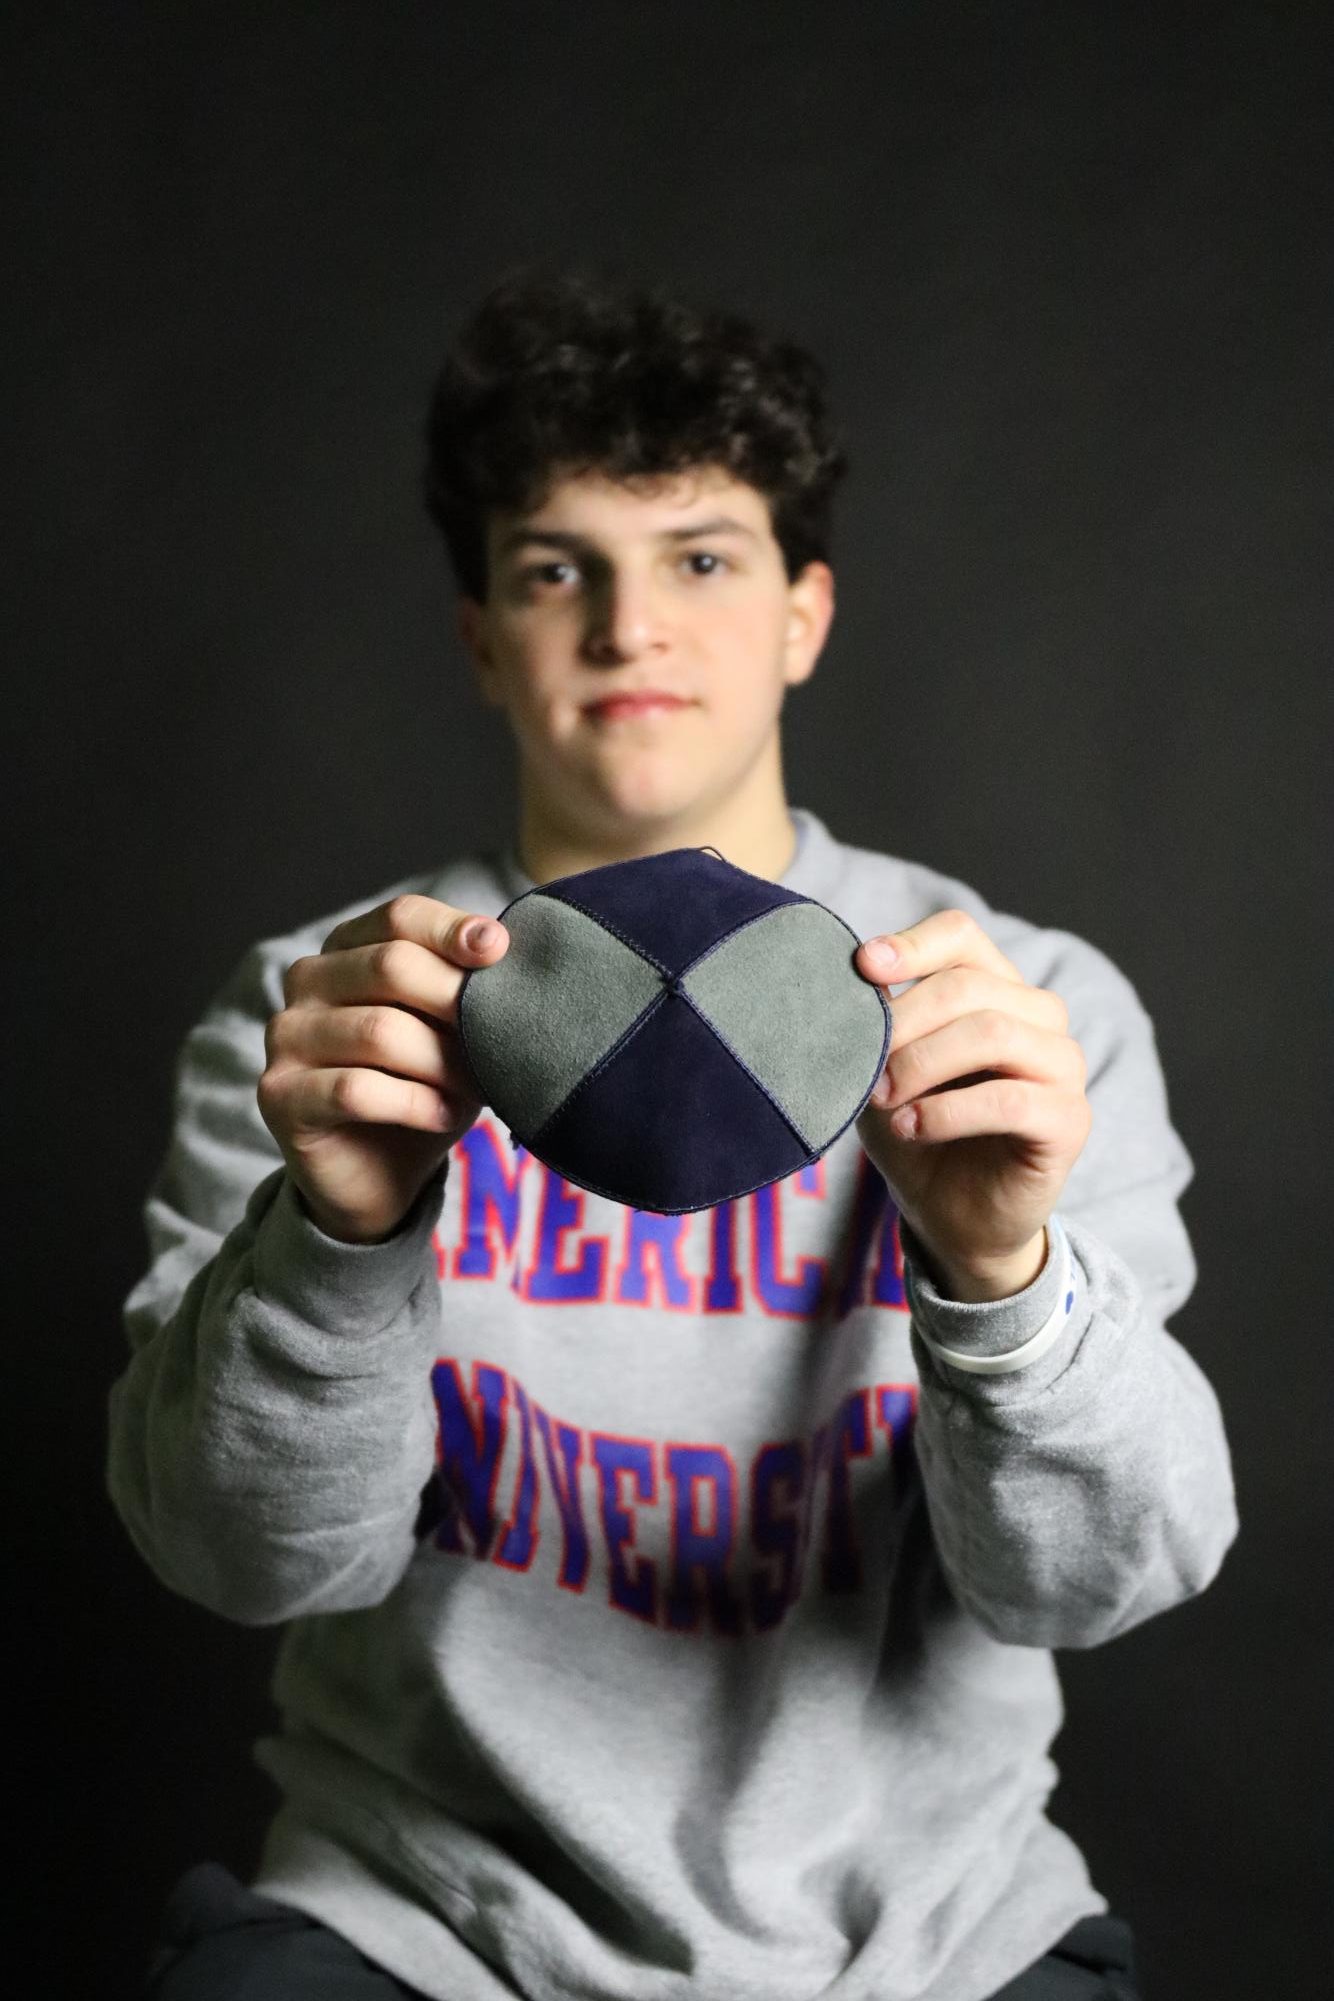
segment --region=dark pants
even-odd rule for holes
[[[241,1886],[227,1870],[206,1862],[188,1871],[169,1895],[145,1993],[153,2001],[406,2001],[421,2001],[419,1994],[362,1956],[350,1943],[312,1918]],[[1131,1934],[1123,1921],[1108,1916],[1083,1919],[1037,1963],[999,1990],[992,2001],[1136,2001]]]

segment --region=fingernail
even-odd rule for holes
[[[888,939],[878,938],[868,942],[867,950],[877,964],[887,968],[897,964],[901,956],[896,947]]]
[[[464,942],[472,949],[487,949],[499,936],[499,927],[488,920],[482,920],[465,927]]]

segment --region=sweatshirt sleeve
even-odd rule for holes
[[[377,1245],[344,1244],[315,1225],[257,1108],[267,1020],[281,1005],[282,958],[268,940],[252,948],[185,1042],[176,1062],[172,1140],[143,1208],[151,1263],[122,1309],[131,1360],[110,1392],[107,1473],[110,1496],[135,1545],[163,1584],[231,1620],[255,1625],[376,1603],[394,1587],[413,1554],[420,1495],[434,1467],[436,1429],[429,1370],[438,1350],[440,1291],[431,1240],[442,1202],[447,1162],[427,1184],[395,1234]]]
[[[1202,1371],[1165,1325],[1193,1290],[1197,1268],[1177,1202],[1195,1170],[1171,1119],[1152,1024],[1127,978],[1097,949],[1066,933],[1047,932],[1057,956],[1041,982],[1062,994],[1086,1057],[1093,1128],[1063,1190],[1044,1268],[1025,1291],[999,1302],[967,1303],[944,1299],[931,1281],[910,1227],[901,1228],[914,1349],[921,1377],[917,1448],[933,1531],[954,1595],[994,1638],[1016,1645],[1081,1648],[1100,1644],[1207,1587],[1238,1530],[1230,1458],[1218,1402]],[[940,1348],[969,1359],[1013,1355],[1054,1317],[1061,1330],[1024,1366],[990,1374],[940,1358]],[[1068,1251],[1069,1284],[1062,1288],[1061,1231]]]

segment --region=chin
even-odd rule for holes
[[[628,833],[646,831],[669,824],[691,815],[695,802],[688,798],[640,798],[632,802],[618,801],[605,801],[602,816],[616,827],[624,829]]]
[[[637,798],[633,801],[603,800],[596,814],[604,829],[631,847],[637,847],[656,838],[685,819],[694,818],[698,803],[693,797],[674,795]]]
[[[598,774],[591,788],[595,810],[631,825],[646,825],[692,813],[702,802],[703,792],[698,776],[675,770],[646,766],[639,769]]]

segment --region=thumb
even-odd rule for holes
[[[489,964],[498,961],[509,947],[509,933],[497,920],[472,914],[453,926],[446,940],[446,952],[464,966]]]

